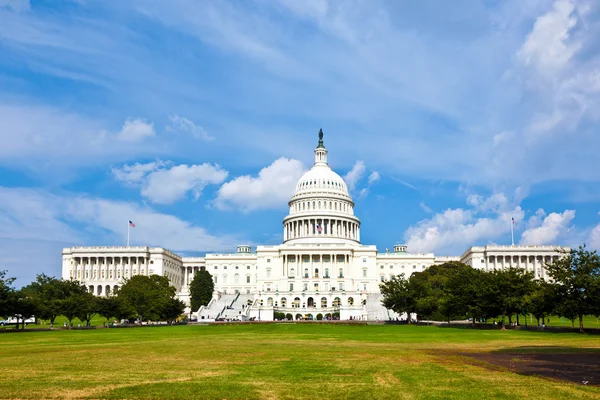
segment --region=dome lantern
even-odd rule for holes
[[[323,141],[323,132],[321,128],[318,135],[319,139],[317,147],[315,150],[315,165],[327,165],[327,150],[324,146]]]

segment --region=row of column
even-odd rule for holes
[[[305,219],[289,221],[285,224],[284,231],[284,240],[295,239],[307,237],[316,237],[320,236],[345,238],[360,241],[360,227],[358,223],[351,221],[336,219],[325,219]]]
[[[325,277],[325,269],[329,267],[329,278],[340,278],[340,268],[341,270],[341,277],[345,276],[345,270],[344,266],[349,264],[350,256],[346,254],[340,255],[330,254],[326,254],[329,258],[329,262],[325,263],[324,261],[323,254],[315,255],[314,254],[308,255],[297,254],[295,255],[283,255],[283,268],[282,275],[285,276],[291,277],[291,268],[295,268],[294,277],[298,277],[305,278],[304,269],[308,269],[308,278],[311,279]],[[314,257],[316,256],[320,257],[318,262],[314,262]],[[309,257],[309,262],[304,262],[305,257]],[[338,262],[338,257],[343,258],[343,262]],[[316,269],[318,269],[318,275],[317,277]]]
[[[546,261],[553,261],[557,260],[559,256],[533,256],[533,261],[529,261],[531,256],[489,256],[487,260],[488,270],[501,269],[512,267],[520,268],[533,273],[535,278],[546,279],[546,273],[544,266]],[[526,257],[525,262],[522,262],[521,257]],[[513,257],[517,258],[516,262],[514,262]],[[546,257],[550,258],[547,260]]]
[[[87,263],[76,263],[72,265],[70,269],[71,273],[71,278],[81,280],[114,280],[129,277],[138,274],[149,275],[149,265],[146,258],[139,258],[144,263],[122,263],[125,257],[114,257],[115,262],[122,262],[120,263],[108,264],[91,263],[89,258]],[[89,276],[84,275],[87,271]],[[138,257],[133,257],[131,258],[135,259]],[[102,276],[102,272],[104,272],[104,276]],[[96,274],[94,277],[94,271]]]

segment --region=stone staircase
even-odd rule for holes
[[[231,305],[235,300],[238,295],[236,294],[222,294],[218,299],[214,299],[205,307],[201,307],[198,313],[198,321],[207,320],[214,320],[220,316],[226,309],[226,307]]]

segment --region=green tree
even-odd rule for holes
[[[409,288],[409,282],[404,278],[404,274],[401,274],[393,277],[391,279],[380,284],[380,291],[383,295],[382,304],[386,309],[392,310],[398,314],[407,313],[408,316],[415,308],[412,294]]]
[[[61,309],[61,303],[65,297],[65,286],[63,281],[43,274],[36,275],[36,280],[26,287],[27,289],[35,300],[38,306],[38,312],[37,317],[44,320],[48,320],[52,326],[53,325],[57,316],[60,315]]]
[[[86,286],[75,280],[62,280],[62,288],[63,286],[62,298],[60,302],[60,314],[64,315],[68,322],[69,330],[72,326],[72,320],[81,315],[82,315],[82,309],[86,307],[86,302],[90,294],[87,289]]]
[[[463,315],[472,319],[472,325],[475,326],[477,319],[485,316],[484,302],[488,280],[486,272],[472,268],[468,265],[460,263],[456,263],[455,268],[448,280],[445,292],[448,313],[456,316]]]
[[[148,276],[136,275],[125,281],[118,293],[118,297],[123,301],[124,305],[131,308],[135,313],[140,323],[144,322],[144,318],[159,318],[162,310],[168,306],[168,302],[175,296],[175,288],[169,285],[169,281],[167,277],[155,275]]]
[[[131,313],[123,304],[122,300],[118,296],[112,295],[114,296],[102,297],[98,297],[96,300],[98,314],[105,317],[109,323],[111,318],[115,318],[119,320],[124,319],[131,317]]]
[[[23,289],[12,292],[9,298],[9,301],[11,304],[10,308],[12,309],[13,315],[17,320],[16,328],[18,329],[20,321],[22,324],[22,330],[25,326],[25,320],[35,316],[38,310],[37,303],[30,293],[27,289],[23,288]]]
[[[170,298],[162,308],[159,313],[160,320],[165,320],[169,322],[173,322],[177,320],[183,313],[185,309],[185,303],[178,299],[174,298]]]
[[[600,258],[596,251],[589,252],[584,245],[569,251],[559,250],[564,256],[546,266],[548,273],[557,285],[558,304],[562,315],[568,318],[574,315],[579,319],[579,328],[580,332],[584,332],[583,319],[583,315],[600,313],[597,308],[599,303],[598,296],[600,296]]]
[[[532,284],[532,290],[525,298],[525,307],[526,312],[530,313],[536,318],[538,327],[540,324],[540,320],[544,321],[545,316],[550,315],[555,309],[557,303],[556,300],[556,286],[543,280],[534,280]]]
[[[194,276],[190,284],[191,310],[196,312],[202,305],[207,306],[212,298],[214,290],[214,282],[212,277],[208,271],[204,270],[199,270]]]
[[[80,306],[78,311],[77,316],[81,321],[86,323],[86,326],[90,326],[92,320],[94,316],[98,314],[99,306],[98,301],[100,298],[93,295],[93,294],[86,291],[85,293],[81,293],[78,297],[80,302]]]
[[[490,279],[488,299],[490,306],[499,310],[502,317],[501,323],[502,329],[505,329],[505,317],[509,316],[509,323],[512,319],[512,315],[520,312],[532,290],[533,273],[517,268],[509,268],[502,270],[495,270],[490,273]]]
[[[3,270],[0,270],[0,316],[5,318],[13,315],[14,299],[14,294],[13,296],[15,290],[12,286],[16,278],[7,277],[7,271]]]

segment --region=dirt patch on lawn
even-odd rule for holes
[[[494,370],[506,369],[512,372],[524,375],[536,375],[558,380],[571,382],[582,385],[600,386],[600,352],[526,352],[520,351],[515,352],[473,353],[457,353],[462,356],[477,360],[474,364]]]

